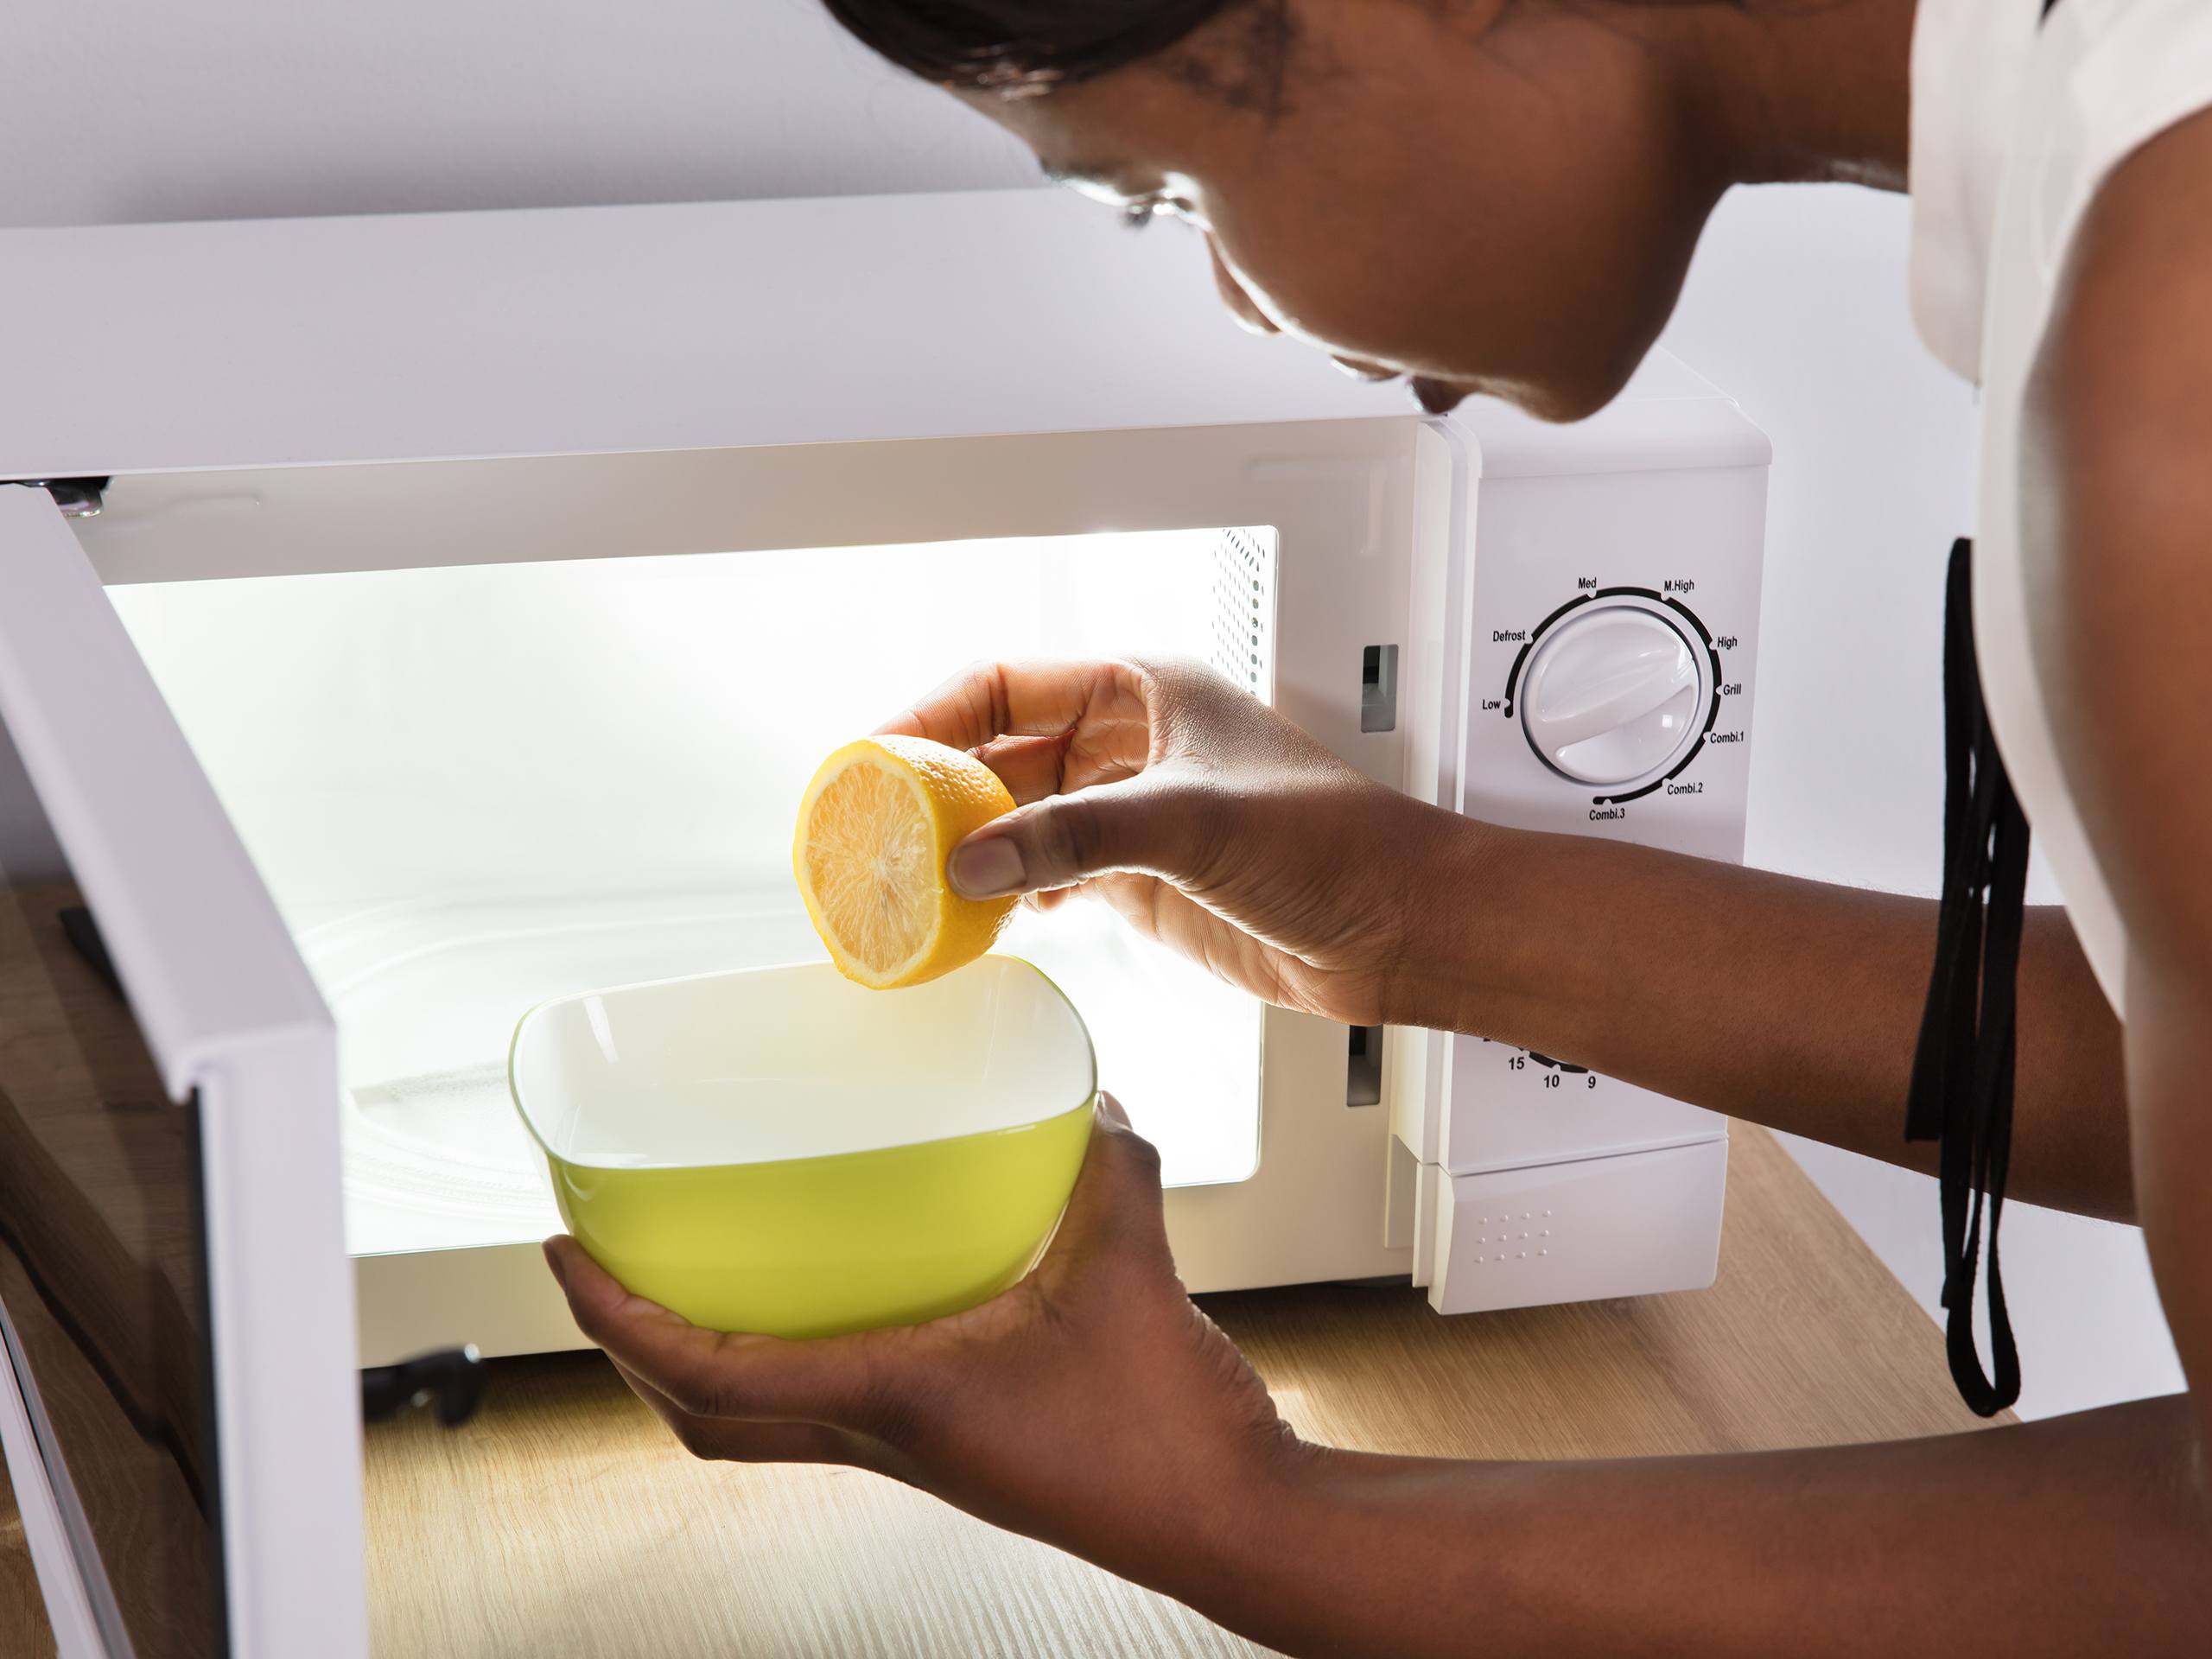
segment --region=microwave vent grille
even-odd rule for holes
[[[1211,664],[1231,681],[1262,700],[1272,698],[1275,575],[1275,534],[1271,528],[1235,528],[1220,531],[1213,541],[1211,582],[1213,599]]]

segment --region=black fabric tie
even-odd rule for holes
[[[2016,973],[2022,934],[2029,829],[1997,750],[1983,703],[1973,635],[1970,542],[1961,538],[1952,549],[1947,587],[1944,664],[1946,768],[1945,855],[1936,953],[1911,1077],[1905,1137],[1938,1141],[1948,1358],[1955,1382],[1969,1408],[1986,1418],[2015,1403],[2021,1385],[2018,1356],[2003,1293],[1998,1246],[2013,1105]],[[1975,1285],[1985,1211],[1987,1238],[1986,1300],[1993,1368],[1985,1372],[1974,1338]]]

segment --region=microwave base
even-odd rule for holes
[[[1414,1268],[1437,1312],[1452,1314],[1706,1288],[1717,1276],[1728,1149],[1726,1133],[1688,1144],[1532,1166],[1456,1175],[1427,1165],[1420,1172],[1424,1238],[1433,1238],[1433,1257]]]

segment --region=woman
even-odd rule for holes
[[[1359,373],[1405,374],[1431,410],[1479,391],[1563,419],[1603,405],[1662,327],[1707,213],[1733,182],[1840,178],[1916,192],[1915,310],[1930,346],[1985,387],[1984,499],[1973,594],[1980,687],[2002,754],[1981,740],[1963,559],[1955,568],[1951,865],[1932,993],[1937,907],[1615,845],[1503,831],[1418,805],[1365,783],[1266,710],[1192,671],[1137,664],[980,668],[892,723],[982,752],[1026,804],[956,852],[950,877],[970,893],[1087,892],[1259,995],[1343,1021],[1446,1026],[1563,1055],[1664,1092],[1946,1174],[1956,1372],[1984,1410],[2010,1391],[1999,1304],[1993,1379],[1972,1350],[1975,1185],[2143,1224],[2191,1394],[1953,1440],[1720,1459],[1510,1466],[1353,1455],[1301,1444],[1174,1278],[1151,1154],[1109,1108],[1058,1240],[1034,1275],[996,1302],[938,1325],[812,1344],[710,1336],[622,1293],[568,1240],[548,1247],[580,1322],[700,1456],[853,1462],[1076,1552],[1291,1653],[2195,1651],[2212,1639],[2212,779],[2193,742],[2212,696],[2212,5],[2180,0],[1948,1],[1656,0],[830,0],[849,29],[1027,141],[1048,169],[1137,217],[1174,213],[1204,230],[1224,299],[1250,326],[1304,336]],[[2024,844],[2005,771],[2071,902],[2069,914],[2012,910]]]

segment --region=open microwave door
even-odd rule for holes
[[[359,1419],[350,1277],[342,1236],[334,1027],[284,925],[72,530],[54,493],[0,486],[0,1437],[63,1655],[353,1656],[365,1653]]]

